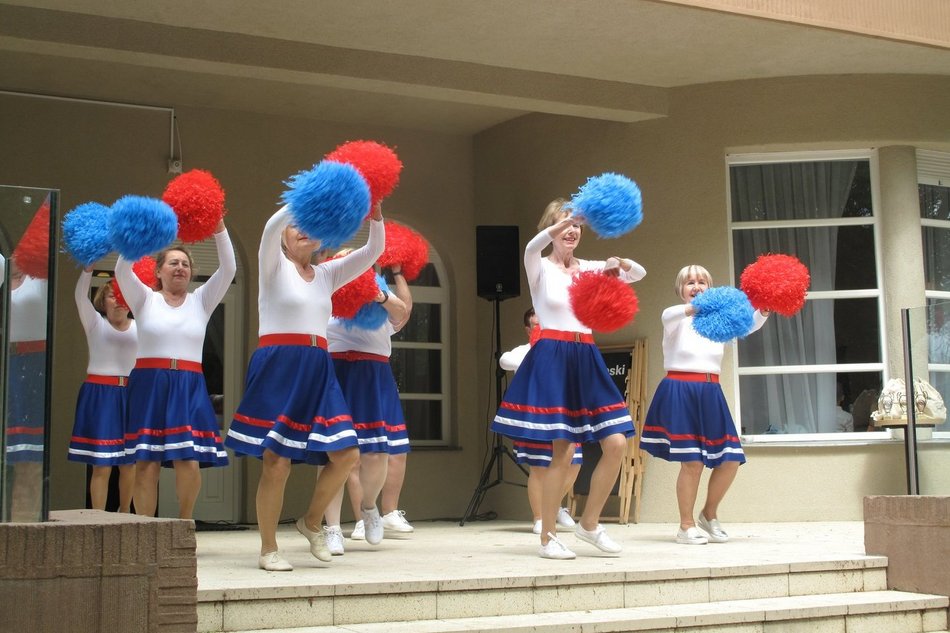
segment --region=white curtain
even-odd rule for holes
[[[842,217],[856,169],[854,161],[817,162],[736,166],[732,169],[733,221],[794,220]],[[743,394],[743,401],[751,410],[767,416],[768,426],[774,431],[794,433],[836,432],[836,374],[805,374],[787,376],[771,375],[755,382],[766,389]],[[808,301],[805,309],[792,320],[775,315],[768,326],[739,343],[749,357],[761,359],[761,364],[773,366],[837,363],[833,300]],[[793,229],[737,230],[734,234],[737,261],[753,262],[760,254],[779,253],[797,256],[810,269],[812,290],[834,290],[835,284],[838,230],[835,226]],[[761,429],[762,423],[755,423],[753,428]]]

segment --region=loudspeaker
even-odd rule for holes
[[[518,226],[500,226],[476,226],[476,264],[478,297],[490,300],[502,300],[520,296],[521,266]]]

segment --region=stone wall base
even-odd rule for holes
[[[887,585],[889,589],[950,596],[950,497],[934,496],[869,496],[864,498],[865,537],[865,550],[868,555],[883,555],[888,557]]]
[[[91,510],[51,512],[49,521],[44,523],[0,523],[0,604],[4,605],[1,628],[5,631],[60,632],[138,631],[153,633],[193,633],[197,627],[197,583],[196,542],[193,522],[175,519],[157,519]]]

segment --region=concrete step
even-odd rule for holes
[[[566,631],[601,633],[628,631],[662,633],[678,632],[705,633],[728,631],[732,633],[915,633],[947,631],[948,597],[890,591],[872,591],[858,593],[826,594],[614,609],[554,612],[541,614],[478,617],[277,629],[261,629],[244,633],[520,633],[552,633]]]
[[[483,577],[417,581],[375,582],[328,585],[294,585],[198,591],[198,632],[245,631],[272,628],[355,625],[409,622],[409,630],[419,621],[455,621],[487,615],[535,618],[557,612],[582,612],[595,605],[604,610],[659,607],[665,605],[719,603],[752,599],[766,599],[827,594],[856,594],[886,590],[886,559],[877,557],[772,564],[682,567],[633,571],[607,571],[509,577]]]

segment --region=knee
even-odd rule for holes
[[[328,454],[328,459],[334,464],[349,469],[351,469],[359,463],[360,459],[360,454],[357,447],[350,447],[342,450],[333,452]]]
[[[618,434],[613,434],[601,440],[601,445],[603,457],[609,460],[613,460],[618,461],[622,459],[627,444],[625,436]]]
[[[681,472],[689,477],[698,478],[701,476],[704,467],[702,462],[694,461],[690,462],[681,462]]]
[[[271,478],[277,478],[283,480],[288,478],[291,468],[291,464],[290,459],[279,456],[269,451],[265,451],[263,458],[263,476]]]

